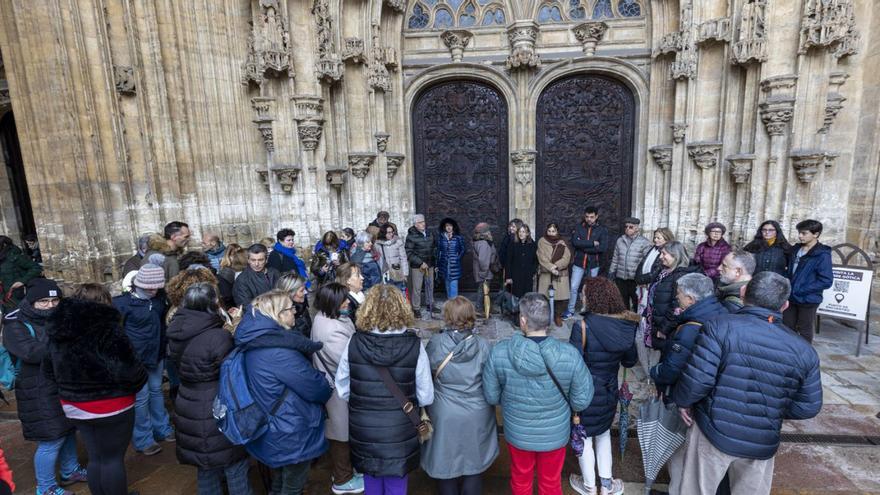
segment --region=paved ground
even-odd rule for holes
[[[773,493],[783,495],[834,494],[880,494],[880,476],[876,475],[880,456],[880,317],[874,320],[871,344],[862,347],[862,356],[855,357],[856,331],[831,320],[824,321],[815,345],[821,356],[825,404],[819,416],[809,421],[787,422],[784,426],[785,440],[776,459]],[[196,492],[195,469],[176,463],[173,446],[167,443],[165,450],[157,456],[145,457],[130,450],[126,459],[132,486],[144,495],[191,494]],[[22,439],[13,405],[0,408],[0,448],[4,449],[18,485],[17,494],[34,494],[32,460],[34,445]],[[643,494],[641,459],[635,431],[630,431],[624,460],[615,457],[614,473],[625,480],[628,494]],[[502,454],[485,476],[485,494],[507,494],[508,459],[502,442]],[[329,461],[321,458],[314,466],[310,477],[309,494],[329,494]],[[515,330],[508,322],[496,317],[484,323],[480,329],[482,335],[493,341],[505,338]],[[410,494],[434,494],[433,484],[422,472],[411,475]],[[631,387],[636,396],[630,409],[633,416],[637,415],[637,402],[649,392],[644,385],[630,374]],[[427,337],[440,326],[440,321],[420,322],[422,336]],[[570,455],[563,470],[565,476],[577,470],[576,460]],[[264,493],[258,471],[255,467],[251,473],[257,493]],[[570,325],[554,329],[553,336],[567,339]],[[79,494],[90,493],[84,484],[73,487]],[[575,493],[565,484],[565,494]],[[874,315],[880,315],[880,307],[875,306]]]

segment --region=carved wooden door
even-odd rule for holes
[[[412,109],[416,210],[425,214],[429,228],[435,229],[444,217],[453,218],[459,223],[468,251],[462,262],[460,290],[476,290],[472,267],[472,235],[475,224],[486,221],[491,225],[494,239],[500,240],[508,219],[508,122],[506,101],[496,89],[478,82],[462,80],[444,82],[431,87],[419,95]]]
[[[541,234],[549,222],[559,223],[561,234],[568,236],[582,219],[585,206],[597,206],[600,210],[600,222],[608,227],[615,239],[620,232],[622,218],[630,214],[631,202],[634,120],[634,100],[631,91],[619,81],[598,75],[578,75],[557,80],[546,88],[538,100],[536,145],[538,153],[536,163],[537,226],[533,229]]]

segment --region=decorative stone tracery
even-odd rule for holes
[[[508,38],[511,49],[511,54],[507,57],[506,66],[508,70],[536,68],[541,64],[540,58],[536,51],[535,46],[538,34],[538,27],[536,23],[532,21],[518,21],[509,27],[507,33]]]

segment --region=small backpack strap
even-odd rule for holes
[[[437,379],[443,369],[446,367],[453,357],[456,351],[460,349],[464,344],[467,341],[473,337],[473,333],[464,339],[455,346],[444,359],[438,367],[434,375],[434,380],[438,380]]]
[[[581,337],[582,341],[581,346],[581,351],[582,355],[586,355],[587,345],[587,327],[586,320],[585,318],[581,320]]]

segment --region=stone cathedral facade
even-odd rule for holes
[[[700,242],[707,221],[725,222],[732,242],[748,241],[763,219],[778,219],[792,238],[796,222],[813,216],[825,223],[828,242],[849,241],[875,253],[880,215],[880,3],[869,0],[298,0],[11,0],[0,3],[2,147],[6,167],[0,167],[0,229],[13,237],[34,230],[41,240],[47,275],[66,280],[117,280],[119,262],[133,253],[135,237],[173,220],[188,221],[195,233],[219,232],[225,241],[247,244],[287,225],[296,229],[298,246],[311,245],[325,229],[363,228],[382,208],[404,229],[411,214],[424,211],[433,225],[446,215],[459,219],[465,231],[484,220],[501,230],[509,217],[523,218],[538,236],[551,220],[568,232],[588,204],[600,205],[604,222],[617,231],[624,215],[641,216],[645,229],[667,226],[686,243]]]

